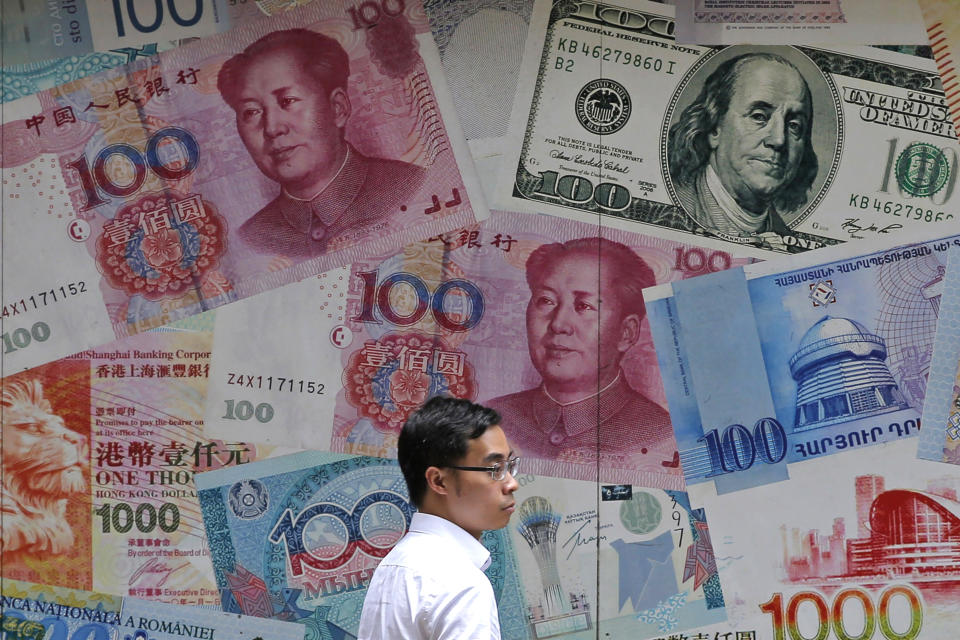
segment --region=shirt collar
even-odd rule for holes
[[[348,145],[344,161],[337,173],[327,186],[309,200],[296,198],[282,191],[279,200],[280,210],[287,223],[297,231],[305,235],[311,233],[312,228],[319,223],[326,227],[348,224],[353,221],[345,220],[345,213],[356,198],[366,177],[366,166],[358,152]]]
[[[538,388],[533,400],[533,413],[541,430],[550,433],[562,419],[564,430],[568,436],[575,436],[593,429],[609,420],[620,411],[629,399],[632,391],[620,371],[614,381],[598,392],[580,401],[563,404],[558,403],[549,396],[542,385]]]
[[[762,229],[769,214],[769,210],[756,214],[750,212],[742,208],[732,195],[726,190],[712,165],[708,163],[706,167],[705,176],[707,186],[720,207],[726,212],[731,223],[743,233],[756,233]]]
[[[468,557],[473,564],[483,571],[491,564],[491,557],[489,551],[475,538],[469,533],[454,523],[441,517],[421,512],[414,512],[408,531],[439,536],[455,543]]]

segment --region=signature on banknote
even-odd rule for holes
[[[179,565],[172,567],[158,558],[151,558],[138,569],[134,572],[129,581],[130,585],[134,585],[142,578],[149,577],[153,578],[151,586],[158,587],[163,586],[173,573],[188,566],[190,562],[185,562]]]
[[[867,233],[886,234],[892,231],[902,229],[903,225],[896,223],[881,226],[874,223],[861,223],[860,218],[847,218],[841,226],[843,230],[847,231],[852,239],[860,239],[864,237],[860,234]]]

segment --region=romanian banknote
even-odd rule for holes
[[[683,488],[680,465],[640,292],[645,287],[746,263],[726,253],[547,216],[497,212],[483,224],[414,244],[393,255],[361,261],[218,311],[205,426],[206,436],[395,458],[397,436],[408,415],[432,395],[445,394],[484,403],[500,411],[510,444],[524,457],[524,470],[541,475],[632,483],[677,490]]]
[[[920,458],[960,465],[960,366],[960,274],[960,242],[956,242],[949,252],[949,258],[938,291],[938,325],[929,370],[926,398],[922,416],[924,428],[920,434],[917,454]]]
[[[700,485],[704,509],[710,525],[730,628],[755,631],[754,640],[779,640],[805,638],[879,640],[923,640],[955,637],[960,617],[956,596],[958,573],[957,538],[960,510],[958,477],[939,463],[915,459],[915,442],[899,441],[808,460],[791,466],[789,479],[720,495],[709,485]]]
[[[313,4],[242,24],[230,31],[6,104],[2,113],[4,334],[26,329],[31,339],[4,353],[7,370],[25,369],[116,338],[170,322],[377,253],[468,224],[487,214],[420,1],[373,3],[360,8],[341,0]],[[295,40],[296,50],[328,62],[330,94],[318,92],[286,45]],[[249,55],[236,56],[257,41]]]
[[[872,48],[761,46],[708,47],[676,44],[673,8],[637,0],[611,5],[590,1],[539,0],[535,6],[510,133],[510,145],[494,205],[511,210],[530,208],[575,219],[604,219],[604,223],[758,256],[803,251],[860,237],[865,228],[894,232],[909,227],[947,227],[954,218],[958,144],[937,69],[931,61]],[[843,224],[849,217],[859,220],[858,227]]]
[[[197,475],[196,481],[213,563],[224,611],[302,623],[308,628],[308,638],[356,637],[364,596],[375,566],[407,530],[414,508],[409,502],[406,484],[395,460],[310,451],[252,464],[244,468]],[[482,541],[491,552],[492,564],[487,570],[498,601],[503,638],[525,638],[524,615],[512,542],[503,530],[485,533]]]
[[[120,49],[138,48],[151,43],[209,35],[224,32],[242,21],[264,15],[258,7],[262,2],[229,0],[157,0],[153,3],[115,0],[59,0],[52,2],[32,2],[17,0],[2,0],[3,15],[1,51],[4,66],[46,62],[55,59]]]
[[[305,630],[301,626],[281,621],[267,620],[221,612],[208,608],[160,603],[134,598],[4,579],[0,596],[0,629],[5,640],[41,640],[45,639],[80,640],[184,640],[188,639],[275,640],[304,640]]]
[[[715,44],[737,44],[742,43],[765,44],[886,44],[890,43],[927,44],[919,7],[915,1],[886,0],[775,0],[676,0],[676,35],[678,43]]]
[[[238,466],[274,453],[278,448],[235,440],[207,440],[202,435],[202,422],[212,340],[212,320],[207,313],[177,326],[120,340],[2,379],[2,494],[3,578],[188,604],[213,604],[219,602],[208,555],[193,478],[194,471]]]
[[[960,126],[960,79],[958,75],[957,62],[960,58],[960,17],[957,13],[955,4],[949,0],[919,0],[930,41],[941,76],[946,97],[955,125]]]
[[[699,488],[723,494],[787,480],[805,461],[820,458],[831,460],[844,450],[864,448],[917,436],[940,305],[947,251],[958,240],[954,237],[905,245],[850,244],[784,260],[761,263],[651,289],[644,293],[687,486],[696,507]]]

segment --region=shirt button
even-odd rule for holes
[[[565,436],[558,430],[551,433],[549,437],[549,441],[554,445],[559,445],[565,440]]]
[[[321,240],[325,234],[324,229],[320,228],[314,228],[311,233],[313,240]]]

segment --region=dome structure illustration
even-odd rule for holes
[[[794,431],[803,431],[863,417],[908,408],[908,404],[886,364],[887,350],[883,339],[867,330],[862,324],[847,318],[825,316],[807,331],[789,362],[792,377],[798,382]]]

